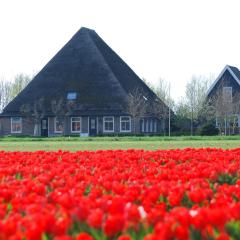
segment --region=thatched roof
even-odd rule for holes
[[[35,77],[30,83],[4,110],[2,115],[14,115],[18,114],[22,105],[27,104],[33,105],[38,99],[43,98],[45,107],[47,112],[51,113],[51,101],[63,98],[65,101],[69,92],[77,93],[76,101],[80,112],[88,111],[99,112],[108,110],[117,111],[124,111],[123,106],[127,96],[130,93],[136,88],[141,89],[148,99],[156,99],[155,95],[146,85],[120,57],[101,39],[95,31],[87,28],[81,28],[72,38],[46,65]]]

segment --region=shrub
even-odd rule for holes
[[[200,130],[200,135],[202,136],[206,135],[207,136],[211,136],[216,135],[220,132],[219,131],[215,126],[215,125],[211,123],[208,123],[203,126],[202,127]]]

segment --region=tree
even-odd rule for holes
[[[13,82],[11,82],[10,93],[10,98],[11,100],[17,96],[28,84],[32,79],[33,79],[34,75],[31,76],[26,74],[21,73],[16,75]]]
[[[148,100],[146,95],[145,97],[141,89],[137,88],[135,88],[132,92],[128,94],[126,102],[126,108],[127,112],[131,115],[133,119],[134,133],[137,133],[137,125],[140,119],[140,118],[144,116],[147,110],[147,102]]]
[[[64,101],[63,98],[59,98],[58,100],[55,99],[51,101],[51,109],[52,111],[56,117],[61,119],[62,117],[63,123],[62,129],[63,135],[66,135],[67,125],[66,127],[67,118],[71,115],[72,115],[74,110],[76,106],[76,105],[75,101],[71,100]]]
[[[0,79],[0,112],[4,109],[6,105],[22,91],[32,79],[35,76],[33,75],[29,75],[21,73],[17,75],[16,75],[13,81],[8,81],[3,78]]]
[[[24,117],[25,117],[28,122],[33,122],[34,124],[34,136],[40,136],[41,134],[41,118],[42,120],[45,116],[46,112],[45,105],[45,101],[44,97],[43,97],[38,100],[34,102],[32,106],[29,104],[24,104],[20,107],[20,111]]]
[[[171,112],[174,107],[175,104],[173,99],[171,98],[170,94],[171,86],[170,88],[170,83],[166,81],[162,78],[159,78],[158,84],[155,86],[147,81],[148,80],[144,79],[143,80],[156,95],[159,99],[157,99],[152,103],[150,111],[155,115],[158,120],[162,120],[162,128],[165,136],[166,132],[166,124],[168,119],[170,121],[171,116]]]
[[[224,78],[216,88],[210,99],[210,103],[214,108],[215,112],[216,124],[218,126],[220,133],[224,133],[224,135],[227,135],[227,130],[231,120],[235,121],[234,118],[234,110],[237,110],[237,105],[235,109],[234,108],[234,104],[232,96],[230,96],[230,100],[226,95],[224,92],[224,83],[223,85],[224,80]]]
[[[11,98],[10,96],[11,94],[11,86],[10,82],[5,81],[3,78],[0,81],[0,112],[2,112],[2,111],[6,105],[10,102]]]
[[[204,108],[208,110],[208,104],[206,104],[206,102],[207,92],[211,83],[213,79],[211,75],[209,78],[202,76],[192,76],[191,80],[187,83],[186,87],[185,98],[183,98],[181,103],[179,107],[181,107],[185,112],[185,116],[189,118],[191,121],[191,135],[193,135],[194,129],[194,124],[198,119],[200,115],[201,114],[199,113],[208,115],[208,112],[203,113],[202,109]]]
[[[163,102],[162,107],[162,114],[161,116],[163,120],[163,131],[165,136],[166,130],[166,123],[168,119],[169,136],[170,136],[171,120],[171,115],[172,109],[173,109],[175,104],[173,99],[172,99],[170,94],[171,88],[170,82],[165,81],[164,79],[160,78],[156,87],[156,88],[155,92],[159,99]]]

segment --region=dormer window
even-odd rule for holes
[[[71,100],[76,100],[77,96],[77,93],[75,92],[69,92],[67,95],[67,100],[73,101]]]

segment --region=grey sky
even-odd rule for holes
[[[186,82],[191,79],[191,75],[208,75],[213,73],[216,77],[227,63],[240,68],[240,49],[239,45],[240,41],[240,17],[239,13],[240,2],[236,0],[158,0],[150,0],[146,1],[136,0],[120,0],[122,1],[110,0],[95,1],[69,0],[0,0],[0,76],[6,79],[10,79],[16,74],[22,72],[30,74],[41,69],[72,36],[76,32],[83,26],[94,29],[112,49],[118,53],[123,59],[141,78],[145,78],[155,85],[160,77],[171,82],[172,94],[175,99],[183,95]]]

